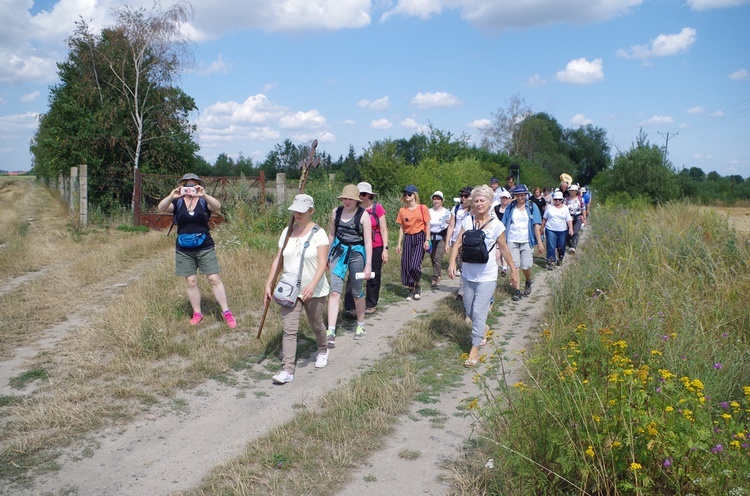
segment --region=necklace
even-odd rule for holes
[[[197,197],[189,199],[185,202],[188,213],[191,216],[195,215],[194,211],[197,204]]]

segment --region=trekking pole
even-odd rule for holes
[[[302,171],[298,187],[298,194],[304,193],[305,188],[310,168],[317,168],[320,163],[320,158],[314,156],[318,142],[316,138],[312,144],[307,158],[299,162],[299,169]],[[260,339],[263,328],[267,315],[271,299],[265,298],[263,312],[256,338]],[[295,219],[292,213],[281,249],[282,254],[290,238]],[[272,280],[273,282],[272,287],[275,287],[276,282],[283,268],[283,257],[280,257]]]

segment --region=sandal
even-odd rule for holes
[[[480,343],[479,347],[480,346],[483,346],[487,344],[488,338],[488,334],[490,330],[490,328],[487,324],[485,327],[485,336]]]
[[[478,362],[479,361],[475,360],[467,359],[464,363],[464,367],[468,368],[472,368],[476,366]]]

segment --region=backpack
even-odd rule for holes
[[[176,207],[173,213],[173,222],[170,227],[167,233],[167,237],[171,232],[172,228],[177,224],[177,218],[178,212],[184,203],[184,198],[178,198]],[[199,198],[198,204],[201,204],[210,218],[211,213],[208,207],[206,200],[203,198]]]
[[[462,245],[461,252],[462,262],[475,263],[483,264],[488,262],[489,258],[489,252],[496,247],[496,242],[488,249],[485,242],[486,236],[483,230],[492,220],[492,218],[479,228],[474,227],[470,230],[464,232],[462,239]],[[474,217],[472,217],[472,226],[474,226]]]
[[[358,207],[353,219],[356,234],[363,237],[363,229],[361,225],[361,219],[365,211],[362,207]],[[334,237],[337,237],[338,228],[339,228],[342,215],[343,211],[343,206],[338,206],[336,212],[334,222]],[[360,243],[355,243],[364,245],[364,240]],[[339,240],[343,244],[349,244],[343,242]]]

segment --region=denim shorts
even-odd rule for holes
[[[533,261],[533,249],[529,243],[508,242],[508,244],[513,260],[515,267],[524,270],[532,269]]]
[[[198,269],[204,275],[219,274],[219,264],[215,249],[212,247],[206,250],[190,251],[175,251],[175,274],[180,277],[188,277],[196,274]]]

